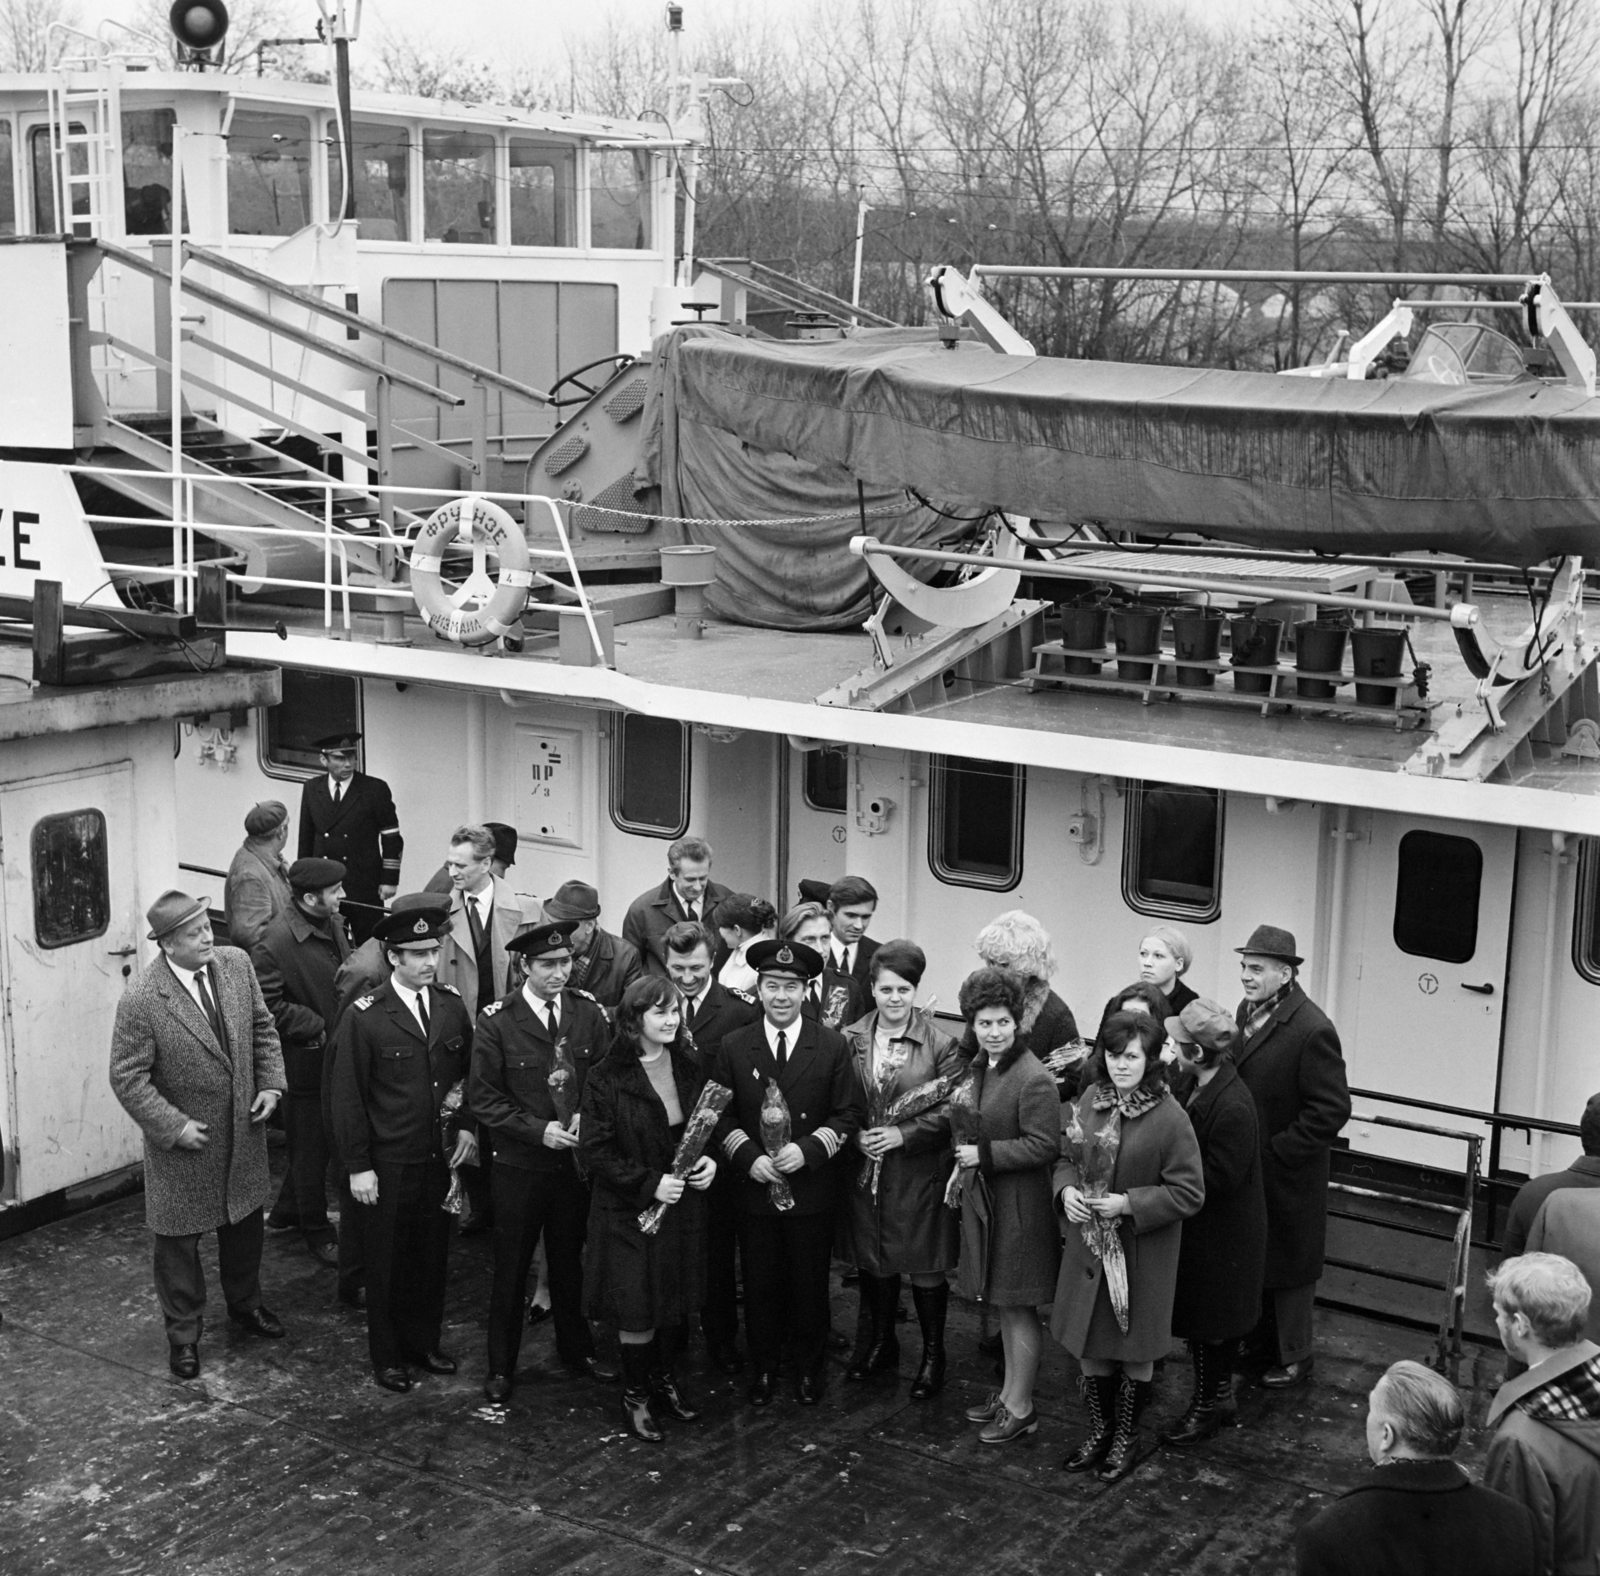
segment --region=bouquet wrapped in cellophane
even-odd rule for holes
[[[893,1101],[892,1091],[898,1076],[909,1058],[911,1042],[897,1038],[889,1041],[876,1062],[867,1092],[868,1126],[874,1128],[883,1126],[888,1119],[888,1110]],[[863,1186],[870,1182],[872,1193],[876,1197],[882,1162],[879,1158],[861,1173],[860,1181]]]
[[[684,1179],[699,1161],[723,1112],[732,1100],[731,1090],[714,1082],[708,1082],[703,1088],[679,1141],[669,1175],[679,1179]],[[646,1236],[658,1233],[668,1205],[657,1200],[638,1216],[640,1229]]]
[[[575,1095],[577,1079],[576,1069],[563,1036],[557,1040],[547,1082],[560,1125],[577,1136],[580,1114],[577,1110]],[[573,1150],[574,1164],[580,1175],[585,1174],[579,1150]]]
[[[926,1081],[889,1102],[881,1114],[876,1114],[872,1125],[879,1126],[894,1124],[917,1117],[943,1104],[962,1075],[947,1075]],[[878,1191],[883,1161],[880,1157],[868,1169],[864,1169],[859,1179],[859,1185],[870,1185],[874,1199]]]
[[[785,1099],[776,1081],[768,1079],[760,1110],[760,1136],[763,1147],[769,1157],[775,1157],[791,1140],[791,1116]],[[770,1199],[778,1211],[788,1211],[795,1207],[793,1195],[786,1178],[780,1174],[768,1186]]]
[[[1081,1068],[1092,1051],[1095,1042],[1077,1037],[1047,1052],[1042,1059],[1042,1065],[1059,1084],[1068,1072]]]
[[[451,1134],[451,1118],[461,1110],[464,1102],[465,1080],[458,1080],[446,1093],[440,1108],[440,1123],[441,1141],[449,1175],[447,1193],[442,1207],[446,1212],[459,1216],[468,1212],[468,1201],[459,1173],[459,1167],[450,1162],[455,1147]]]
[[[958,1076],[949,1092],[948,1100],[952,1146],[956,1147],[977,1142],[980,1134],[977,1081],[974,1073],[968,1071]],[[960,1210],[965,1173],[958,1160],[947,1183],[944,1196],[944,1204],[953,1210]]]
[[[1113,1109],[1104,1124],[1091,1135],[1085,1133],[1075,1109],[1064,1135],[1063,1157],[1077,1167],[1080,1178],[1079,1191],[1088,1199],[1104,1198],[1111,1192],[1117,1154],[1120,1144],[1121,1114]],[[1126,1263],[1116,1221],[1096,1214],[1079,1226],[1085,1243],[1102,1264],[1108,1296],[1120,1329],[1126,1334],[1129,1327],[1129,1293]]]

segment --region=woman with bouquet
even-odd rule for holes
[[[705,1193],[715,1174],[716,1162],[706,1153],[683,1178],[672,1175],[676,1147],[706,1079],[687,1049],[676,988],[664,977],[648,976],[631,984],[621,997],[610,1053],[590,1071],[582,1093],[581,1149],[585,1166],[594,1183],[584,1284],[584,1315],[618,1328],[624,1375],[623,1409],[625,1425],[634,1436],[654,1443],[664,1438],[652,1405],[671,1418],[692,1422],[699,1414],[677,1387],[659,1332],[677,1331],[703,1303],[705,1280]],[[657,1231],[646,1234],[639,1216],[657,1202],[666,1206]]]
[[[922,949],[909,940],[892,940],[878,947],[869,964],[874,1009],[844,1031],[867,1096],[869,1126],[855,1137],[860,1154],[855,1181],[846,1191],[839,1255],[858,1268],[860,1308],[855,1347],[845,1377],[855,1381],[898,1365],[899,1350],[894,1321],[902,1274],[909,1276],[923,1341],[922,1359],[910,1391],[912,1399],[928,1399],[943,1387],[946,1363],[944,1336],[949,1289],[945,1273],[956,1265],[955,1216],[942,1205],[950,1168],[950,1124],[944,1098],[964,1068],[956,1040],[936,1027],[929,1012],[916,1006],[916,995],[927,964]]]
[[[1165,1023],[1142,1015],[1116,1012],[1103,1026],[1084,1092],[1074,1107],[1063,1107],[1061,1157],[1055,1168],[1054,1189],[1065,1221],[1063,1252],[1050,1332],[1079,1362],[1092,1433],[1062,1464],[1067,1471],[1097,1470],[1102,1481],[1115,1482],[1132,1470],[1149,1450],[1136,1426],[1149,1394],[1154,1360],[1165,1356],[1172,1343],[1171,1321],[1183,1220],[1199,1211],[1205,1199],[1201,1157],[1193,1128],[1168,1089],[1160,1052],[1167,1035]]]
[[[966,1416],[985,1425],[979,1436],[983,1443],[1002,1444],[1038,1428],[1032,1393],[1043,1344],[1037,1309],[1051,1298],[1061,1246],[1051,1211],[1051,1169],[1060,1149],[1060,1103],[1052,1078],[1022,1040],[1019,1026],[1026,1005],[1023,985],[1011,972],[987,967],[970,975],[960,988],[959,1005],[979,1048],[972,1062],[971,1105],[977,1112],[976,1136],[955,1148],[960,1177],[961,1247],[957,1293],[999,1310],[1004,1361],[1004,1387]]]

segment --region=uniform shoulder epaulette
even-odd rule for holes
[[[572,993],[581,997],[605,1011],[603,1006],[593,994],[580,987],[567,986],[566,988]]]
[[[461,992],[455,987],[446,983],[437,980],[433,982],[433,988],[437,989],[447,994],[459,996]]]
[[[730,986],[725,988],[735,997],[751,1005],[757,1005],[757,998],[752,994],[742,989]]]
[[[480,1016],[488,1017],[493,1015],[500,1011],[505,1004],[503,1000],[497,1000],[488,1004],[481,1009]]]
[[[354,1009],[360,1011],[364,1011],[368,1009],[376,999],[375,995],[370,994],[355,1001],[353,1004]]]

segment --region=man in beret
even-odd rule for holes
[[[761,1407],[773,1401],[780,1352],[786,1330],[796,1359],[798,1401],[814,1406],[821,1398],[829,1319],[828,1285],[836,1201],[845,1171],[836,1157],[862,1125],[866,1101],[844,1036],[800,1012],[806,985],[823,972],[823,957],[798,941],[770,940],[751,944],[745,956],[757,973],[762,1022],[725,1034],[709,1075],[734,1093],[716,1133],[732,1170],[739,1178],[736,1197],[744,1277],[747,1335],[753,1376],[748,1399]],[[787,1107],[791,1137],[773,1155],[762,1137],[761,1110],[769,1085],[775,1083]],[[793,1208],[779,1210],[769,1187],[781,1177],[789,1183]]]
[[[316,741],[325,775],[308,780],[302,792],[298,839],[298,857],[321,856],[337,859],[346,866],[346,915],[354,942],[365,942],[397,889],[404,846],[397,814],[388,783],[356,770],[360,732],[330,735]]]
[[[284,803],[268,800],[254,805],[244,818],[245,841],[232,858],[224,885],[224,916],[231,944],[248,952],[259,941],[268,924],[289,906],[291,897],[283,853],[289,833],[289,813]]]
[[[288,1166],[282,1187],[267,1221],[268,1229],[299,1229],[314,1258],[329,1268],[339,1262],[335,1234],[327,1215],[326,1182],[330,1153],[322,1111],[323,1066],[326,1046],[337,1016],[336,975],[351,950],[339,911],[345,870],[339,862],[314,856],[296,861],[289,869],[292,906],[270,923],[251,955],[264,998],[277,1026],[284,1058],[288,1090],[282,1107]]]
[[[112,1092],[145,1134],[145,1210],[153,1239],[154,1280],[166,1325],[171,1373],[182,1380],[197,1377],[206,1293],[199,1251],[200,1235],[215,1230],[224,1296],[231,1322],[251,1334],[280,1339],[284,1327],[262,1302],[259,1280],[263,1235],[263,1208],[270,1186],[264,1126],[286,1088],[279,1040],[248,956],[237,948],[214,946],[208,901],[169,889],[148,909],[149,933],[161,955],[131,982],[118,1003],[110,1057]]]
[[[547,922],[574,923],[571,939],[573,962],[569,986],[587,991],[611,1016],[619,1005],[626,987],[645,973],[640,953],[631,943],[602,929],[598,923],[601,909],[597,890],[584,882],[566,881],[543,906],[542,916]]]
[[[450,1215],[444,1209],[451,1166],[472,1165],[477,1159],[476,1127],[464,1102],[451,1117],[445,1114],[446,1097],[466,1078],[471,1052],[473,1026],[457,992],[435,981],[444,921],[435,911],[411,910],[385,915],[373,932],[387,952],[391,978],[376,992],[355,1001],[340,1022],[335,1043],[332,1103],[335,1141],[356,1211],[362,1213],[369,1353],[377,1385],[404,1393],[412,1384],[408,1364],[435,1374],[453,1374],[457,1362],[441,1350]]]
[[[535,1246],[543,1234],[547,1258],[557,1355],[567,1368],[602,1382],[615,1382],[619,1373],[596,1359],[592,1334],[582,1311],[582,1262],[590,1193],[576,1166],[579,1104],[589,1068],[605,1054],[610,1038],[605,1014],[587,993],[570,989],[572,922],[534,925],[508,944],[525,959],[526,976],[522,987],[479,1013],[468,1098],[483,1128],[492,1135],[495,1157],[491,1186],[495,1225],[495,1262],[489,1314],[487,1399],[502,1404],[511,1395],[525,1320],[526,1284]]]
[[[1255,1100],[1259,1119],[1268,1227],[1262,1318],[1253,1343],[1267,1365],[1260,1382],[1268,1389],[1287,1389],[1309,1382],[1313,1365],[1312,1317],[1316,1286],[1324,1263],[1331,1145],[1350,1116],[1351,1105],[1340,1040],[1335,1028],[1296,981],[1301,962],[1292,932],[1261,924],[1240,949],[1243,998],[1236,1013],[1243,1042],[1235,1060],[1235,1069]]]

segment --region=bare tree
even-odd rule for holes
[[[53,67],[51,28],[57,24],[77,27],[81,20],[79,9],[71,0],[0,0],[0,70],[11,72],[41,72]]]

